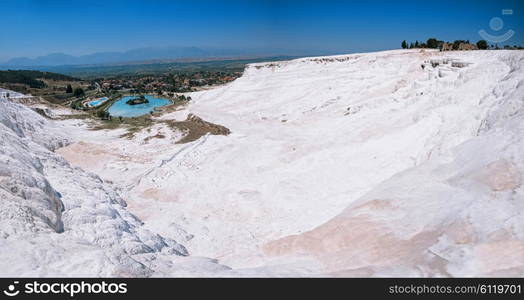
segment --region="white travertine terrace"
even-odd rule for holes
[[[189,113],[232,130],[229,136],[208,135],[188,144],[175,144],[184,134],[159,123],[130,139],[120,138],[122,131],[89,131],[83,120],[48,121],[21,105],[0,100],[0,195],[0,267],[2,275],[53,276],[181,276],[524,276],[524,51],[460,51],[446,52],[411,50],[393,51],[309,58],[249,65],[242,77],[223,87],[191,94],[193,101],[184,109],[158,118],[184,120]]]

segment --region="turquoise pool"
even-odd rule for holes
[[[155,107],[159,107],[167,105],[172,103],[170,99],[158,98],[148,95],[144,96],[148,99],[149,103],[140,104],[134,105],[130,105],[126,103],[129,99],[135,98],[135,96],[127,96],[122,98],[113,104],[107,111],[112,115],[110,116],[135,117],[147,114],[154,110]]]
[[[106,97],[101,97],[103,98],[99,98],[95,100],[88,102],[88,105],[92,107],[98,106],[99,105],[109,99]]]

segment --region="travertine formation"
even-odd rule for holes
[[[2,275],[56,276],[60,275],[157,276],[199,275],[222,276],[524,276],[524,260],[524,53],[520,51],[464,51],[442,52],[427,49],[377,52],[248,65],[242,77],[218,89],[193,93],[187,108],[156,117],[160,122],[128,139],[119,138],[123,131],[88,131],[82,120],[48,121],[19,104],[0,102],[1,165],[0,264]],[[220,124],[224,135],[205,134],[180,144],[188,133],[168,124],[189,121],[199,125]]]

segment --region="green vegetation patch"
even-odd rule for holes
[[[26,84],[32,88],[43,88],[47,86],[45,82],[40,79],[44,79],[62,81],[79,81],[80,79],[65,75],[56,73],[31,70],[7,70],[5,71],[0,71],[0,83],[11,83]]]

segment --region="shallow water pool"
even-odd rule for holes
[[[147,114],[154,110],[155,107],[159,107],[167,105],[172,103],[171,100],[163,98],[158,98],[148,95],[144,97],[148,99],[149,103],[138,104],[134,105],[130,105],[125,102],[131,99],[136,97],[134,96],[127,96],[122,98],[114,103],[108,110],[111,116],[135,117]]]
[[[98,106],[99,105],[109,99],[106,97],[102,97],[104,98],[99,98],[95,100],[88,102],[88,105],[92,107]]]

